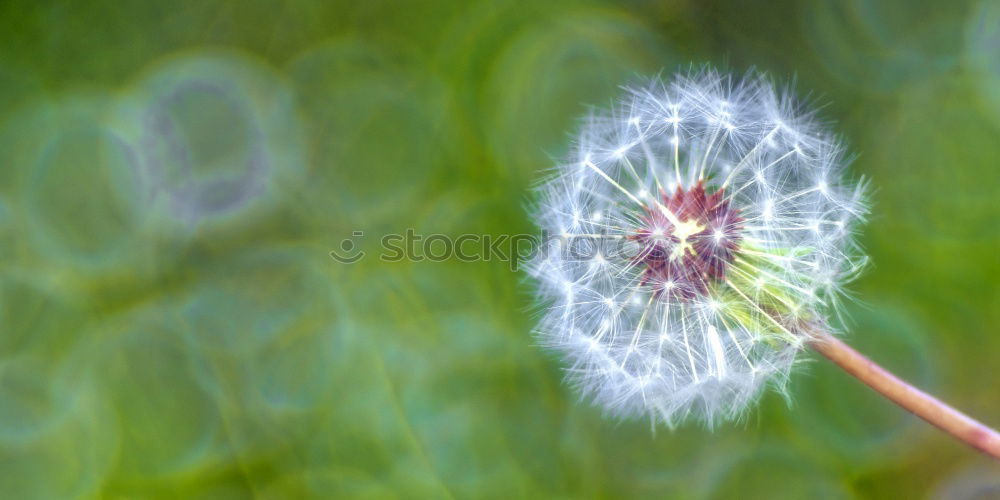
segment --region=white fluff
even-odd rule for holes
[[[610,413],[620,417],[646,416],[671,426],[690,416],[713,426],[718,420],[739,418],[768,381],[781,389],[804,339],[794,326],[806,322],[822,323],[836,308],[842,285],[857,274],[866,260],[853,241],[851,230],[865,216],[864,184],[845,182],[841,173],[846,161],[842,145],[787,93],[757,72],[738,79],[705,68],[664,81],[655,79],[640,87],[629,87],[613,111],[587,117],[577,137],[573,154],[540,189],[540,200],[533,217],[549,236],[529,266],[547,310],[536,331],[542,343],[566,358],[568,380]],[[698,240],[702,248],[734,237],[739,241],[721,277],[698,274],[696,291],[677,292],[675,280],[647,270],[654,240],[677,266],[703,255],[690,246]],[[711,193],[721,188],[725,199],[743,221],[712,231],[705,220],[682,220],[666,212],[664,194],[692,190],[701,180]]]

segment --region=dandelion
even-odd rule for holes
[[[625,418],[641,416],[671,426],[689,418],[711,425],[741,417],[767,385],[785,393],[786,381],[799,353],[809,345],[843,366],[876,389],[888,394],[887,384],[905,388],[913,401],[940,403],[894,378],[878,380],[869,361],[832,336],[832,319],[841,314],[845,287],[865,266],[867,258],[855,242],[855,230],[867,215],[866,182],[846,179],[843,170],[849,159],[840,140],[824,128],[811,110],[757,72],[737,79],[706,68],[677,76],[669,83],[656,79],[628,89],[612,112],[592,114],[583,124],[571,156],[542,187],[535,218],[548,237],[528,267],[548,308],[536,331],[542,343],[565,357],[569,382],[612,415]],[[1000,437],[987,432],[977,446],[1000,455]],[[967,419],[952,432],[969,432],[977,423]]]

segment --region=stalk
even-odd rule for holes
[[[1000,460],[1000,436],[998,432],[905,382],[827,332],[812,329],[809,333],[811,347],[874,390],[903,408],[958,439],[986,454],[996,460]]]

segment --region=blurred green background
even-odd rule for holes
[[[849,342],[891,369],[992,425],[1000,425],[997,367],[1000,348],[1000,2],[825,1],[809,2],[620,1],[233,1],[119,2],[96,0],[0,2],[0,493],[4,498],[571,497],[783,498],[1000,498],[1000,468],[886,402],[823,361],[806,362],[791,384],[793,406],[770,393],[744,422],[708,432],[695,425],[652,433],[647,422],[611,422],[561,384],[560,362],[534,346],[531,286],[502,262],[380,262],[377,236],[390,232],[506,234],[533,231],[524,209],[530,187],[567,147],[569,134],[587,104],[608,105],[623,82],[705,61],[739,72],[755,65],[814,95],[858,156],[851,170],[874,180],[874,214],[862,238],[876,265],[853,287],[860,301],[850,304]],[[336,264],[327,254],[358,229],[366,235],[353,241],[370,256],[355,265]]]

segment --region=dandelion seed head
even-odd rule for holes
[[[857,274],[867,260],[853,240],[853,227],[867,215],[864,185],[842,178],[846,160],[843,145],[798,101],[757,72],[738,79],[706,68],[628,88],[614,109],[587,117],[578,133],[573,154],[540,189],[540,200],[533,216],[544,231],[565,236],[545,244],[527,267],[539,284],[540,299],[548,308],[536,331],[543,344],[563,354],[570,383],[612,415],[623,418],[644,416],[671,426],[689,417],[710,425],[740,417],[768,384],[782,390],[803,340],[785,325],[790,321],[822,322],[836,313],[845,284]],[[585,238],[587,245],[568,244]]]

